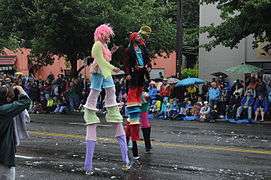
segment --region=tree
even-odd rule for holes
[[[77,59],[85,57],[89,55],[91,46],[93,42],[93,34],[96,27],[103,23],[110,23],[113,27],[116,35],[112,43],[125,46],[128,44],[128,32],[133,31],[138,31],[142,25],[148,25],[152,27],[153,32],[148,42],[151,54],[160,54],[164,52],[169,53],[175,50],[175,35],[176,31],[175,24],[175,10],[176,3],[173,1],[149,0],[143,0],[141,1],[135,0],[65,0],[61,1],[57,0],[15,0],[0,0],[0,28],[1,37],[8,37],[14,33],[21,40],[20,47],[24,47],[31,48],[31,54],[30,58],[32,67],[38,68],[45,65],[53,62],[53,55],[65,56],[71,62],[73,75],[76,75],[76,65]]]
[[[271,23],[270,19],[271,15],[271,0],[201,0],[201,2],[209,4],[213,3],[217,3],[217,7],[221,12],[222,23],[218,25],[213,24],[207,27],[203,27],[201,31],[202,33],[207,32],[210,40],[207,44],[202,45],[208,50],[221,44],[227,47],[234,48],[244,38],[250,35],[253,35],[255,39],[254,44],[256,46],[258,42],[271,41]]]
[[[7,48],[14,49],[14,50],[22,45],[22,41],[20,38],[21,36],[20,27],[25,16],[21,10],[20,11],[20,6],[21,2],[18,1],[20,0],[15,1],[7,0],[0,0],[0,49],[1,51],[4,47]]]
[[[185,55],[185,63],[186,67],[191,68],[195,65],[198,59],[199,38],[199,5],[200,1],[198,0],[171,0],[171,2],[181,1],[182,7],[182,16],[183,36],[183,40],[182,53],[184,57]],[[177,22],[176,16],[177,18],[176,10],[172,11],[171,18],[173,18],[175,22],[176,20]]]
[[[0,38],[0,50],[4,48],[12,49],[16,49],[20,47],[20,42],[19,38],[15,35],[14,35],[10,34],[12,35],[6,37]]]

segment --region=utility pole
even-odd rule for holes
[[[182,17],[182,0],[177,0],[177,15],[176,19],[177,19],[176,25],[177,29],[176,38],[176,72],[177,78],[180,78],[181,72],[182,63],[182,59],[183,41],[183,34]]]

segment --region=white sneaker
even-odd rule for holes
[[[88,171],[86,171],[85,174],[89,176],[90,176],[94,175],[94,171],[92,170]]]
[[[135,160],[137,160],[141,157],[137,156],[132,158]]]

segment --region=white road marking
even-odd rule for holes
[[[68,123],[71,125],[86,125],[83,123]]]
[[[27,156],[19,155],[15,155],[16,158],[26,159],[30,160],[35,159],[42,159],[42,157],[35,157]]]
[[[78,125],[85,126],[85,123],[68,123],[71,125]],[[112,125],[104,125],[100,124],[97,126],[102,127],[112,127]]]

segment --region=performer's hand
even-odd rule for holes
[[[21,86],[13,86],[14,91],[15,89],[18,90],[19,94],[26,94],[24,90]]]
[[[113,72],[118,73],[120,72],[120,69],[116,67],[113,69]]]
[[[152,68],[148,66],[147,69],[148,72],[151,72]]]
[[[131,78],[131,75],[127,75],[126,78],[126,80],[131,80],[132,76]]]
[[[17,85],[13,86],[14,91],[16,88],[18,91],[22,91],[24,89],[20,86]]]
[[[120,47],[114,44],[113,45],[112,49],[111,47],[111,52],[112,54],[116,52],[118,49]]]

